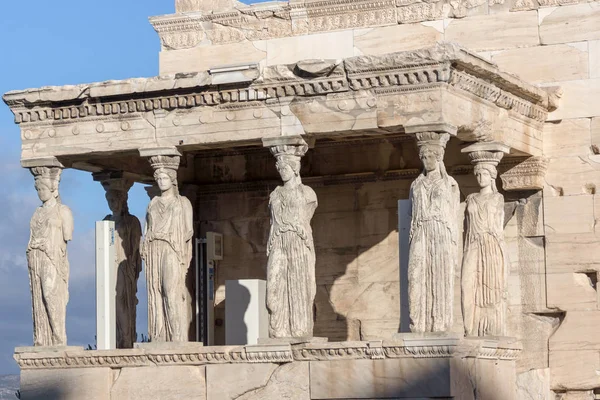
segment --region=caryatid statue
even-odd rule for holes
[[[270,139],[263,139],[263,144],[268,147],[276,159],[276,166],[284,185],[279,186],[270,194],[269,205],[271,220],[271,226],[267,246],[268,263],[267,268],[267,307],[270,313],[269,334],[270,338],[300,338],[313,336],[313,305],[316,292],[315,263],[315,252],[311,227],[310,223],[318,204],[315,192],[309,187],[302,184],[300,175],[301,157],[306,153],[308,146],[300,136],[293,136]]]
[[[496,167],[508,149],[504,145],[480,143],[468,147],[462,150],[468,153],[474,166],[474,173],[481,191],[469,195],[466,200],[466,231],[462,267],[462,308],[466,336],[501,336],[505,334],[507,306],[507,268],[504,239],[504,198],[497,190],[496,185],[497,171]]]
[[[174,342],[188,341],[188,330],[191,317],[188,312],[186,279],[192,256],[193,218],[192,205],[186,197],[180,195],[178,190],[177,175],[180,160],[180,156],[162,155],[150,156],[150,163],[154,170],[154,177],[162,194],[152,198],[147,210],[145,232],[141,253],[145,262],[148,294],[148,315],[149,335],[152,341],[159,342],[169,341]]]
[[[137,336],[136,326],[137,283],[142,267],[140,254],[141,226],[138,218],[128,212],[128,191],[133,186],[133,181],[121,177],[114,173],[99,173],[94,175],[94,180],[99,180],[106,191],[106,199],[112,214],[106,216],[103,220],[115,222],[116,273],[116,348],[132,348]]]
[[[73,230],[73,218],[70,209],[61,203],[59,192],[59,185],[62,169],[58,167],[39,166],[30,169],[35,178],[35,187],[39,197],[43,204],[36,209],[30,223],[30,237],[27,249],[27,255],[32,301],[35,346],[63,346],[67,345],[66,328],[66,308],[69,297],[68,289],[69,271],[69,264],[67,254],[67,242],[72,240]]]
[[[450,135],[446,133],[422,132],[416,134],[420,158],[423,164],[422,172],[411,185],[410,192],[412,215],[409,243],[409,255],[408,276],[410,327],[412,332],[447,332],[452,328],[453,312],[454,273],[458,260],[457,248],[458,238],[458,213],[460,202],[460,195],[457,182],[447,174],[443,160],[445,147]]]

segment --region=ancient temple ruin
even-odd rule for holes
[[[8,92],[4,97],[22,133],[21,166],[31,169],[43,204],[32,221],[32,240],[27,251],[32,271],[63,270],[61,286],[34,301],[35,346],[15,349],[24,398],[89,399],[474,399],[594,399],[600,396],[597,281],[598,253],[596,194],[600,124],[600,13],[597,2],[567,5],[521,1],[459,2],[418,2],[358,0],[272,2],[246,5],[233,1],[176,0],[176,14],[149,18],[161,41],[160,76]],[[127,309],[143,258],[149,284],[150,344],[133,344],[127,311],[121,313],[119,349],[90,351],[67,346],[61,334],[68,270],[69,210],[58,197],[60,173],[65,167],[86,171],[104,185],[125,251],[118,256],[128,272],[121,309]],[[225,320],[226,280],[266,279],[266,303],[270,312],[269,335],[257,344],[227,345],[227,323],[211,327],[210,343],[197,334],[207,321],[199,320],[197,285],[204,277],[193,276],[194,240],[206,237],[208,231],[222,234],[223,256],[215,272],[214,319]],[[143,234],[122,204],[133,181],[148,185],[148,216]],[[63,258],[51,257],[46,249],[57,245]]]

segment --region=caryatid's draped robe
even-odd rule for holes
[[[466,207],[467,229],[464,246],[462,274],[462,297],[465,331],[468,336],[500,336],[505,334],[504,330],[506,313],[506,269],[503,231],[504,217],[504,198],[500,193],[495,192],[487,194],[475,193],[468,196],[466,200]]]
[[[267,248],[268,259],[267,282],[267,306],[270,312],[269,336],[274,338],[287,337],[313,337],[313,305],[316,292],[315,263],[315,252],[310,222],[317,206],[317,196],[310,187],[301,184],[290,188],[279,186],[270,195],[271,228]]]
[[[117,275],[116,284],[116,328],[117,348],[132,348],[137,336],[136,329],[137,283],[142,268],[142,264],[139,249],[142,235],[140,223],[136,216],[126,213],[118,219],[111,215],[106,216],[105,220],[114,221],[116,233],[115,238]]]
[[[457,245],[458,233],[457,220],[460,201],[458,185],[455,180],[443,171],[437,179],[431,179],[422,173],[411,185],[410,196],[412,207],[412,218],[409,245],[409,263],[408,270],[409,292],[409,304],[412,332],[442,332],[451,330],[453,316],[454,272],[457,262]]]
[[[69,271],[69,264],[67,256],[67,241],[71,240],[73,232],[73,219],[70,208],[58,202],[51,206],[44,205],[37,208],[31,220],[30,226],[31,230],[27,253],[32,301],[34,329],[34,346],[63,346],[67,344],[66,329],[66,308],[69,297],[68,289]]]
[[[177,194],[169,197],[156,196],[152,199],[147,209],[146,232],[143,244],[142,255],[145,261],[148,292],[148,314],[149,335],[152,341],[188,341],[188,330],[190,318],[186,301],[187,291],[185,280],[190,264],[192,256],[193,218],[191,202],[185,197]]]

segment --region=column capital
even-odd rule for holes
[[[408,124],[404,124],[404,130],[406,134],[416,134],[420,133],[431,132],[441,134],[446,133],[452,136],[456,136],[458,130],[456,126],[447,123],[441,122],[434,123]]]
[[[315,138],[309,137],[305,140],[301,135],[284,135],[286,136],[281,136],[262,138],[263,147],[289,146],[301,146],[314,147]]]
[[[476,142],[462,149],[460,153],[482,152],[480,151],[489,152],[500,152],[504,154],[510,154],[510,148],[509,146],[499,142]]]
[[[21,166],[24,168],[47,167],[54,167],[63,169],[66,167],[55,157],[44,157],[40,158],[21,159]]]
[[[165,156],[177,156],[181,157],[182,155],[176,147],[170,146],[161,146],[163,147],[142,148],[138,149],[139,153],[141,157]]]

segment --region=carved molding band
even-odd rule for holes
[[[508,360],[515,360],[521,352],[521,345],[517,342],[505,343],[493,340],[450,340],[443,343],[438,339],[428,344],[427,340],[416,343],[409,343],[402,341],[340,342],[288,345],[214,346],[194,350],[142,349],[130,349],[97,351],[72,350],[40,352],[41,348],[34,353],[22,352],[17,348],[14,357],[21,369],[83,368],[88,367],[103,367],[118,368],[140,366],[169,365],[193,365],[247,363],[286,363],[296,361],[350,360],[355,359],[420,358],[448,358],[453,356]]]
[[[265,67],[260,74],[255,70],[246,82],[237,82],[235,88],[225,88],[213,82],[216,77],[206,72],[176,77],[160,77],[107,82],[88,85],[34,89],[7,93],[4,99],[14,112],[16,124],[57,125],[88,119],[117,118],[121,121],[132,116],[138,117],[141,113],[178,110],[220,105],[235,107],[244,105],[258,107],[265,104],[276,112],[283,112],[283,106],[271,100],[290,97],[305,98],[337,93],[371,90],[380,95],[388,93],[433,89],[438,85],[447,85],[476,96],[520,115],[526,120],[538,124],[545,120],[550,102],[548,93],[511,76],[498,72],[495,66],[455,44],[441,43],[431,48],[387,54],[382,56],[363,56],[351,57],[338,64],[324,61],[316,67],[311,60],[295,64]],[[374,99],[369,108],[378,103]],[[327,72],[312,73],[316,70]]]

